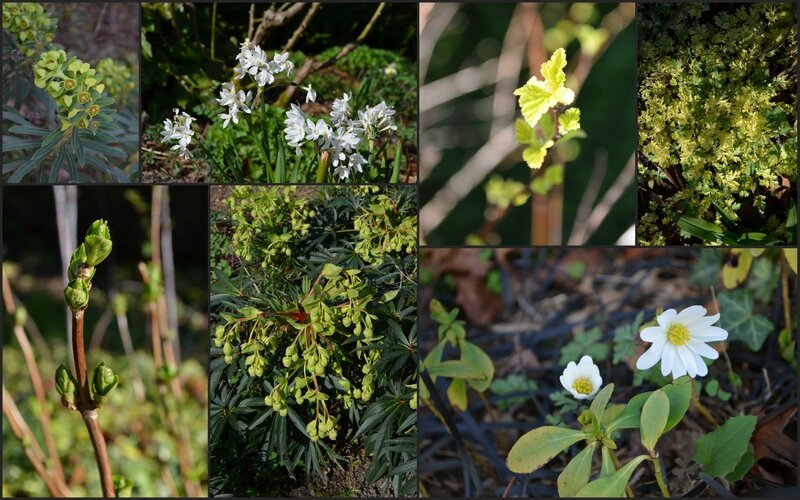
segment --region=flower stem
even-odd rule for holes
[[[329,152],[325,151],[321,153],[316,175],[316,183],[320,184],[325,182],[328,170]]]
[[[705,419],[715,428],[719,426],[719,425],[713,416],[708,409],[704,406],[700,400],[700,395],[696,389],[696,383],[694,379],[691,380],[692,386],[692,404]]]
[[[616,455],[615,451],[610,448],[606,448],[610,451],[609,452],[616,469],[619,470],[622,466],[617,456]],[[631,488],[629,484],[626,484],[626,493],[629,498],[635,498]]]
[[[73,343],[72,348],[75,361],[79,395],[78,409],[81,413],[93,446],[100,476],[103,493],[104,497],[115,497],[112,474],[105,441],[89,389],[87,368],[84,347],[84,310],[75,310],[72,315]]]
[[[651,457],[651,458],[657,482],[663,496],[668,498],[670,495],[666,485],[663,478],[663,475],[659,457]]]

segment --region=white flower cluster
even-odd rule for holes
[[[242,79],[246,74],[250,75],[257,84],[260,89],[273,83],[275,75],[285,71],[289,77],[294,69],[293,63],[288,59],[290,54],[286,53],[280,54],[276,52],[272,60],[268,62],[266,52],[247,38],[240,46],[240,52],[236,57],[238,64],[234,69],[236,75],[234,79]]]
[[[162,133],[162,143],[172,140],[177,140],[178,144],[173,146],[171,150],[179,150],[179,154],[187,160],[190,156],[187,147],[190,143],[194,134],[191,125],[196,119],[186,113],[181,111],[177,108],[173,108],[175,115],[173,120],[168,118],[164,120],[164,130]]]
[[[228,124],[231,120],[238,125],[238,112],[241,110],[249,114],[251,110],[248,105],[252,99],[252,91],[246,93],[242,90],[236,91],[233,82],[227,82],[222,84],[222,89],[220,92],[220,98],[216,101],[223,106],[228,106],[228,113],[221,114],[220,117],[224,119],[223,128],[226,128]]]
[[[369,140],[373,139],[381,132],[388,130],[396,130],[392,117],[396,111],[383,102],[373,107],[368,106],[363,110],[358,110],[358,120],[350,119],[351,113],[349,102],[352,95],[345,93],[342,98],[334,100],[330,114],[331,126],[320,117],[316,122],[307,116],[296,104],[292,103],[291,108],[286,114],[284,134],[288,144],[295,147],[295,153],[300,155],[300,149],[306,141],[314,142],[320,150],[328,152],[331,158],[334,169],[333,175],[340,180],[345,180],[354,172],[361,173],[367,160],[357,151],[365,136]],[[316,96],[312,89],[307,95],[307,101],[313,101]]]

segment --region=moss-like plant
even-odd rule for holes
[[[795,42],[796,23],[793,5],[776,3],[727,5],[689,4],[642,5],[640,9],[639,96],[639,243],[656,245],[706,242],[710,244],[790,244],[796,241],[796,167],[797,161],[796,94],[797,48]]]

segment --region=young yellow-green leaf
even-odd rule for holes
[[[532,127],[525,121],[521,119],[517,119],[515,123],[515,139],[517,143],[524,144],[529,144],[537,140],[535,133]]]
[[[572,459],[557,478],[558,493],[560,497],[572,497],[589,482],[593,455],[597,445],[597,441],[593,441]]]
[[[542,64],[541,69],[543,80],[539,81],[536,76],[531,77],[525,85],[515,90],[514,94],[519,96],[519,103],[523,116],[527,122],[533,126],[539,121],[540,117],[550,109],[560,103],[567,105],[572,103],[574,99],[574,91],[563,86],[566,79],[563,69],[566,65],[566,55],[563,48],[559,48],[554,52],[549,61]]]
[[[580,109],[576,108],[570,108],[558,117],[559,130],[562,135],[574,130],[580,129]]]
[[[555,131],[555,127],[551,113],[546,113],[541,116],[538,122],[538,126],[544,138],[553,138]]]
[[[523,152],[523,158],[531,169],[539,169],[542,165],[546,156],[548,149],[555,143],[551,140],[544,143],[535,143],[528,146]]]
[[[664,431],[669,413],[669,400],[665,393],[659,389],[652,394],[643,405],[641,416],[641,440],[646,449],[653,454],[656,443]]]
[[[722,477],[735,471],[738,464],[747,451],[749,441],[755,427],[756,421],[755,416],[737,416],[729,419],[721,426],[709,433],[704,435],[697,439],[693,459],[703,466],[703,471],[713,477]]]
[[[574,495],[577,497],[592,497],[596,498],[603,497],[622,497],[626,486],[634,470],[641,462],[647,458],[644,454],[633,459],[609,476],[604,476],[589,483]]]
[[[481,373],[482,377],[477,377],[469,378],[467,381],[472,388],[479,392],[483,392],[487,390],[491,384],[494,373],[494,366],[491,359],[481,348],[476,345],[466,341],[461,341],[460,344],[462,362],[476,369]]]
[[[448,388],[447,395],[451,405],[462,412],[467,410],[468,404],[466,386],[464,379],[453,379]]]
[[[597,419],[601,419],[612,394],[614,389],[614,384],[610,383],[600,390],[590,405],[590,409]]]
[[[343,268],[330,263],[326,263],[321,270],[321,274],[327,279],[331,279],[339,275]]]
[[[514,444],[509,452],[506,463],[511,472],[526,474],[535,471],[571,445],[588,437],[583,431],[554,426],[544,426],[532,430],[524,435]]]

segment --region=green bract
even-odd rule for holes
[[[68,59],[65,50],[51,50],[41,54],[40,58],[34,67],[34,82],[37,87],[45,89],[58,105],[62,132],[74,126],[85,128],[95,131],[100,128],[100,121],[110,121],[109,112],[102,113],[103,108],[113,103],[113,99],[102,94],[105,87],[99,80],[94,69],[88,64],[73,56]]]
[[[54,39],[54,35],[58,20],[46,14],[42,5],[29,2],[22,3],[12,2],[5,2],[2,7],[2,18],[3,28],[13,35],[20,47],[28,58],[32,58]]]
[[[665,4],[640,6],[638,179],[640,190],[638,234],[641,244],[658,245],[703,241],[712,244],[792,244],[796,239],[796,195],[797,133],[796,90],[797,48],[795,42],[796,21],[792,4],[758,3],[749,5]]]

